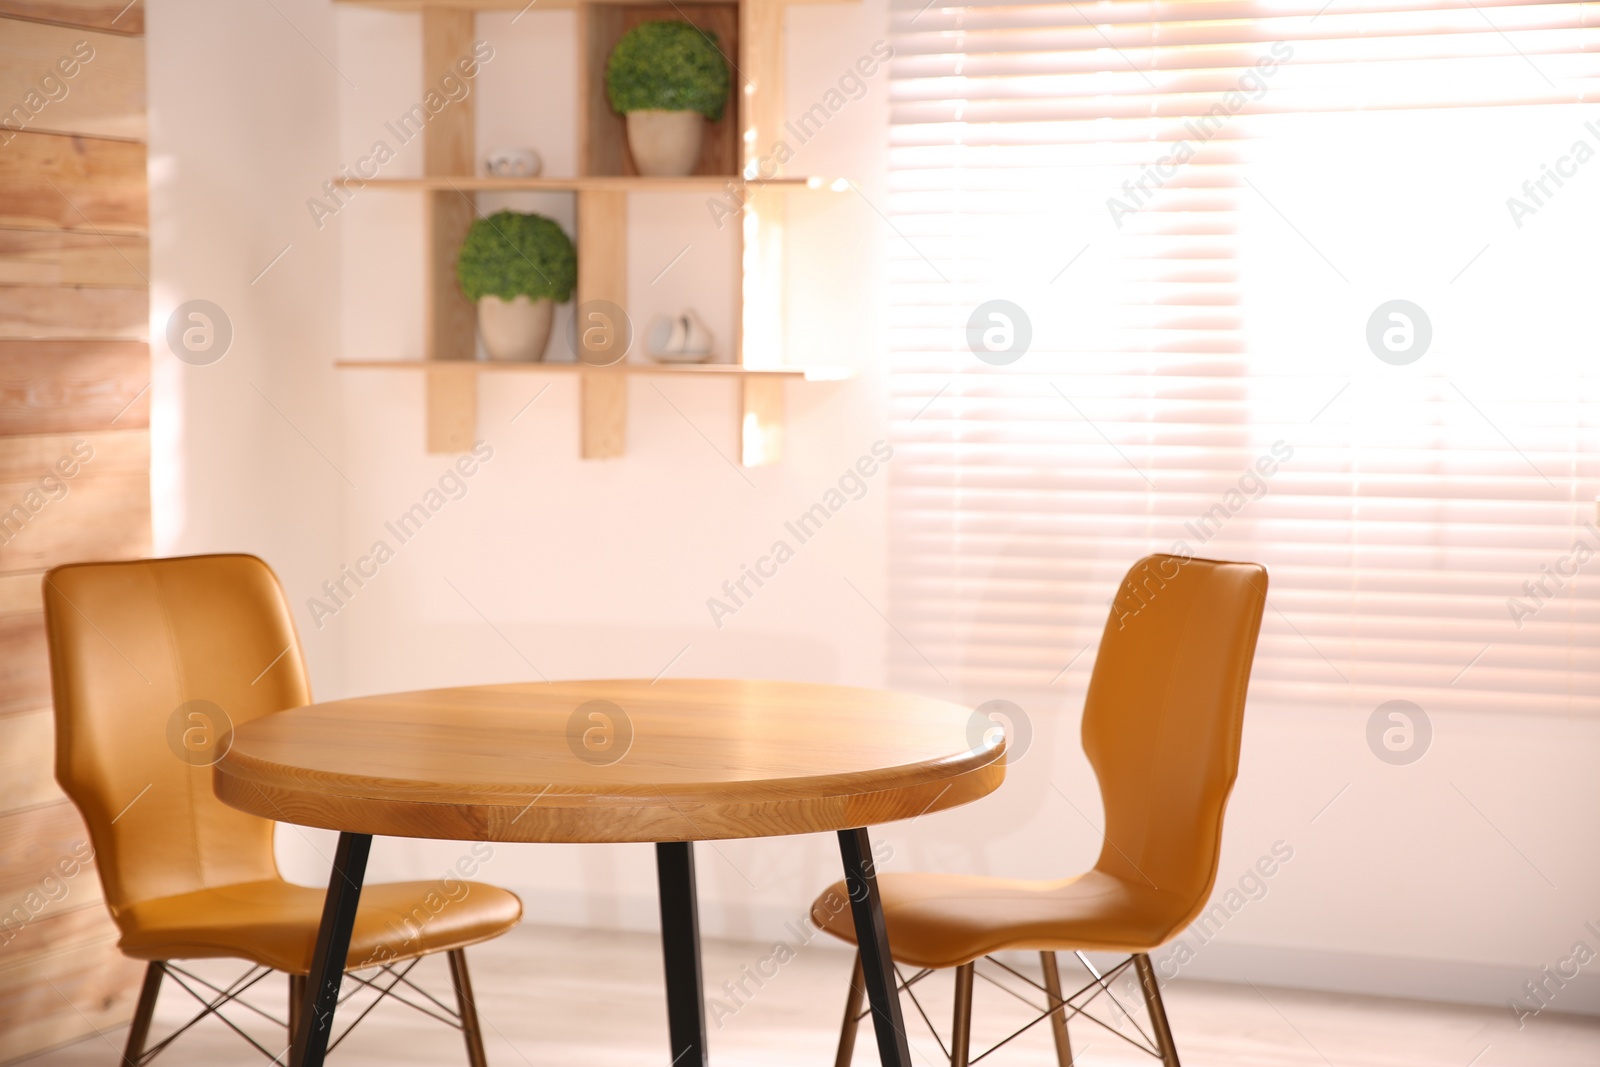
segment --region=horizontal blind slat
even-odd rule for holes
[[[1593,498],[1600,487],[1600,372],[1583,346],[1582,298],[1540,305],[1532,333],[1478,309],[1480,329],[1435,338],[1449,353],[1449,372],[1389,373],[1362,350],[1360,307],[1324,311],[1285,283],[1297,255],[1337,294],[1342,234],[1318,212],[1331,195],[1347,220],[1387,210],[1380,174],[1417,142],[1436,143],[1440,195],[1459,198],[1461,146],[1521,143],[1531,166],[1478,194],[1493,210],[1578,140],[1600,145],[1600,16],[1591,5],[1530,0],[1380,0],[1344,10],[1317,0],[1125,0],[1077,5],[988,1],[945,7],[891,0],[889,179],[879,208],[892,225],[885,332],[891,373],[890,614],[905,640],[891,646],[891,672],[906,685],[939,673],[978,692],[1049,688],[1077,652],[1098,642],[1111,589],[1137,554],[1170,549],[1267,562],[1274,579],[1252,696],[1285,708],[1362,710],[1401,696],[1435,708],[1565,714],[1600,711],[1600,580],[1584,566],[1600,553]],[[1030,292],[1031,344],[1023,361],[992,367],[975,358],[967,320],[977,306],[1010,292]],[[1563,262],[1537,263],[1523,294],[1585,291]]]

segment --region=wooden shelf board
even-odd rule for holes
[[[707,377],[793,378],[811,381],[832,381],[845,380],[853,376],[853,371],[842,366],[776,367],[748,367],[728,363],[672,364],[628,362],[602,367],[573,362],[506,362],[475,360],[414,360],[341,360],[334,365],[341,369],[418,371],[439,368],[465,368],[475,371],[550,372],[649,375],[685,375]]]
[[[526,0],[336,0],[334,2],[351,6],[405,12],[417,12],[426,7],[446,9],[481,11],[487,10],[518,11],[533,6]],[[585,3],[618,4],[659,3],[663,6],[669,5],[672,0],[537,0],[537,9],[568,9],[581,6]],[[855,2],[858,0],[775,0],[785,4],[825,4]],[[740,0],[695,0],[696,3],[706,3],[736,5]]]
[[[675,178],[624,176],[599,176],[564,178],[521,178],[454,176],[410,178],[334,179],[337,187],[368,187],[398,191],[417,191],[504,192],[527,191],[570,192],[583,191],[654,192],[720,192],[730,183],[740,186],[753,184],[795,188],[804,187],[825,188],[829,182],[821,178],[777,178],[759,182],[750,182],[732,175],[708,175]]]
[[[426,7],[462,10],[508,10],[515,11],[534,6],[527,0],[335,0],[335,2],[352,6],[406,12],[414,12]],[[568,9],[578,7],[585,3],[633,4],[659,2],[665,7],[670,0],[537,0],[536,9]],[[723,3],[733,6],[740,0],[695,0],[696,3]],[[836,0],[800,0],[800,2],[836,2]],[[790,3],[796,0],[783,0]]]

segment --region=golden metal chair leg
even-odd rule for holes
[[[970,1051],[972,1003],[975,963],[970,962],[957,967],[956,974],[950,1060],[952,1067],[968,1067]]]
[[[148,964],[123,1055],[124,1067],[137,1067],[145,1049],[161,984],[165,973],[165,963],[160,961],[153,961]]]
[[[305,1003],[307,986],[307,975],[287,974],[288,984],[288,1034],[291,1047],[295,1036],[299,1031],[299,1025]]]
[[[1049,1019],[1057,1055],[1059,1067],[1072,1067],[1073,1062],[1065,1010],[1052,1012]],[[1056,954],[1052,951],[1042,951],[1040,955],[1044,982],[1051,1009],[1064,1005]]]
[[[1133,958],[1161,1058],[1164,1067],[1180,1067],[1179,1059],[1163,1004],[1159,984],[1148,954],[1138,952]]]
[[[453,986],[456,994],[463,1033],[467,1048],[470,1067],[487,1067],[487,1063],[476,1006],[472,990],[464,949],[451,949],[447,954]]]
[[[836,1056],[835,1067],[850,1067],[859,1026],[859,1021],[865,996],[865,984],[858,950],[856,956]]]

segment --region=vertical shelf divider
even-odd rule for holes
[[[632,333],[626,323],[614,321],[612,308],[594,306],[596,302],[606,302],[626,314],[628,194],[624,191],[584,189],[577,193],[578,281],[574,328],[577,351],[583,361],[602,367],[625,355],[618,350],[625,332]],[[581,457],[588,459],[620,457],[625,453],[629,379],[624,375],[599,369],[581,372]]]
[[[476,316],[474,307],[458,289],[454,269],[456,255],[477,211],[473,194],[453,189],[426,192],[426,238],[428,245],[426,294],[425,359],[442,364],[471,362],[476,357]],[[428,453],[452,453],[470,450],[477,430],[477,376],[469,366],[430,367],[425,380]],[[423,129],[424,173],[427,177],[472,177],[475,172],[475,94],[470,94],[433,115]],[[439,84],[459,60],[472,56],[476,13],[471,9],[429,6],[422,8],[423,94]]]
[[[741,378],[741,419],[740,423],[741,461],[744,466],[751,467],[776,463],[782,456],[786,383],[782,378],[748,375]]]
[[[603,301],[629,315],[627,293],[627,237],[628,193],[587,189],[577,193],[578,282],[574,312],[574,340],[579,360],[601,366],[626,356],[613,348],[633,333],[630,323],[612,321],[614,313],[590,302]],[[586,176],[624,173],[624,150],[618,120],[610,111],[604,87],[604,71],[609,49],[622,31],[622,9],[616,5],[585,3],[579,13],[579,108],[580,168]],[[629,384],[626,376],[600,371],[580,371],[580,456],[585,459],[617,458],[625,455]]]
[[[604,84],[604,73],[609,56],[609,49],[624,31],[624,12],[620,5],[612,3],[585,3],[580,6],[578,20],[579,124],[578,122],[580,171],[585,176],[620,175],[628,173],[622,119],[611,112]]]
[[[746,367],[776,366],[785,348],[786,335],[782,239],[786,194],[781,188],[763,187],[760,180],[782,176],[782,166],[776,162],[774,148],[782,138],[785,4],[763,0],[740,0],[742,29],[739,60],[744,82],[738,86],[744,120],[741,135],[741,175],[754,180],[744,188],[744,205],[738,220],[741,227],[741,260],[738,323],[738,361]],[[782,381],[755,380],[747,376],[742,383],[740,421],[741,461],[746,467],[772,464],[781,460],[786,387]]]

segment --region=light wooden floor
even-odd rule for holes
[[[1600,1062],[1600,1019],[1544,1014],[1518,1032],[1510,1010],[1395,1001],[1185,981],[1168,986],[1169,1010],[1185,1067],[1514,1067],[1593,1067]],[[469,951],[491,1064],[501,1067],[583,1064],[587,1067],[668,1067],[659,947],[653,936],[524,926],[505,938]],[[850,960],[848,953],[819,941],[803,949],[762,986],[729,1017],[712,1005],[708,1021],[713,1064],[831,1067]],[[379,1007],[329,1061],[347,1067],[466,1063],[458,1034],[392,1002]],[[246,1064],[267,1062],[221,1024],[209,1019],[184,1036],[158,1062],[168,1064]],[[736,1006],[720,987],[769,955],[771,945],[708,941],[704,947],[708,995]],[[1026,1006],[980,981],[976,1004],[975,1049],[1009,1033],[1029,1017]],[[109,1067],[116,1063],[126,1031],[121,1028],[26,1061],[32,1067]],[[1155,1063],[1096,1027],[1074,1022],[1072,1031],[1082,1067]],[[983,1061],[996,1067],[1055,1067],[1049,1032],[1041,1025]],[[184,993],[169,990],[161,999],[156,1028],[158,1038],[195,1011]],[[907,1022],[918,1067],[936,1067],[939,1050],[909,1004]],[[942,1031],[948,1024],[951,982],[927,982],[922,1001]],[[414,976],[448,1003],[448,980],[443,959],[424,961]],[[253,1002],[281,1017],[285,981],[275,974],[260,986]],[[856,1062],[864,1067],[878,1063],[869,1028],[863,1027]],[[275,1049],[283,1038],[264,1023],[246,1027]],[[243,967],[204,965],[207,977],[238,974]]]

